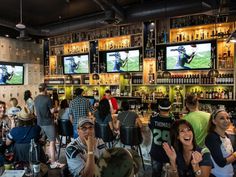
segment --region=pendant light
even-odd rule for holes
[[[27,27],[23,24],[22,15],[22,0],[20,0],[20,21],[17,25],[16,23],[16,28],[21,29],[21,30],[26,28]]]

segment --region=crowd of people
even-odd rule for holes
[[[157,119],[156,116],[151,117],[149,127],[151,127],[153,138],[151,153],[153,169],[153,177],[167,173],[172,177],[197,177],[195,176],[204,177],[234,177],[234,171],[233,164],[236,160],[236,153],[226,132],[230,125],[230,118],[228,113],[223,109],[217,109],[210,114],[199,110],[199,105],[198,98],[193,95],[187,95],[185,101],[187,113],[183,118],[174,121],[170,126],[166,123],[164,123],[161,117]],[[169,158],[165,162],[169,162],[169,167],[164,171],[160,168],[164,165],[160,162],[157,163],[157,160],[162,161],[164,154]],[[162,152],[162,156],[155,156],[152,152],[156,150],[158,145],[160,149],[163,148],[165,153]],[[159,116],[162,115],[163,109],[161,103],[159,107],[160,111]],[[155,125],[157,129],[152,130],[153,125]],[[158,127],[158,125],[162,125],[162,127]],[[165,106],[169,108],[168,105]],[[168,113],[166,117],[168,118]]]
[[[108,176],[111,174],[116,174],[117,170],[128,176],[138,172],[140,159],[137,153],[129,151],[123,148],[114,148],[110,151],[106,144],[102,139],[95,136],[95,124],[101,125],[105,125],[112,131],[115,138],[119,137],[121,126],[143,128],[143,125],[138,114],[131,110],[128,100],[122,101],[120,109],[117,101],[112,95],[110,90],[106,90],[104,96],[99,100],[98,104],[92,105],[90,101],[83,96],[83,89],[78,87],[75,91],[75,98],[68,103],[68,99],[60,100],[56,94],[53,95],[53,100],[48,94],[47,85],[42,82],[39,86],[39,94],[33,99],[29,90],[25,91],[24,96],[25,104],[20,106],[16,98],[10,98],[8,108],[4,101],[0,101],[0,128],[1,146],[4,142],[4,148],[12,147],[15,161],[29,161],[29,153],[30,143],[32,138],[37,145],[39,157],[39,161],[43,163],[49,163],[51,169],[62,168],[65,164],[59,163],[56,158],[57,124],[57,119],[61,119],[71,122],[73,129],[73,136],[72,141],[66,146],[65,153],[68,170],[72,176],[79,177]],[[234,177],[234,169],[233,164],[236,160],[236,153],[226,132],[230,125],[230,115],[223,109],[216,110],[211,113],[207,113],[199,110],[199,103],[197,97],[193,95],[187,95],[185,101],[187,113],[184,117],[176,120],[172,112],[171,102],[166,99],[159,101],[157,110],[151,114],[148,126],[152,134],[152,141],[150,153],[153,177],[160,177],[166,174],[175,177]],[[116,161],[119,165],[112,165],[115,161],[107,159],[112,157],[117,158],[118,153],[121,157],[128,158],[127,162],[119,157]],[[47,139],[49,143],[48,159],[43,148]],[[4,153],[0,152],[0,165],[4,165]],[[108,165],[111,169],[107,169]],[[110,163],[105,165],[103,163]]]

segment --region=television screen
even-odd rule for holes
[[[80,54],[82,55],[78,55],[64,56],[63,59],[63,70],[64,74],[83,74],[89,73],[89,55],[87,54]]]
[[[167,46],[166,49],[166,70],[192,70],[207,69],[211,69],[213,60],[212,62],[211,51],[212,45],[211,41],[206,43],[197,43],[182,45],[175,45]]]
[[[125,72],[130,71],[128,72],[136,71],[140,71],[139,64],[140,66],[140,50],[136,49],[134,50],[121,51],[107,52],[106,55],[106,62],[107,68],[106,66],[107,72]]]
[[[24,68],[23,64],[9,63],[0,63],[0,85],[23,85],[24,83]]]

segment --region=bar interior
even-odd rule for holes
[[[95,148],[89,150],[88,140],[82,141],[80,130],[85,132],[90,131],[88,125],[93,126],[94,139],[102,139],[108,153],[115,154],[119,148],[124,149],[133,149],[139,156],[139,168],[135,172],[137,176],[155,177],[166,175],[183,177],[188,176],[221,176],[225,173],[230,175],[225,177],[233,177],[236,167],[234,163],[236,159],[236,48],[236,3],[232,0],[203,0],[199,1],[187,0],[146,0],[94,0],[90,1],[86,0],[75,1],[71,0],[59,1],[53,0],[49,2],[45,0],[15,0],[0,5],[0,121],[1,125],[0,158],[0,172],[7,174],[9,169],[13,170],[24,170],[23,175],[58,176],[95,176],[89,157],[94,156],[101,160],[103,156],[97,156]],[[44,130],[47,137],[43,146],[47,160],[41,161],[37,152],[37,161],[41,164],[38,168],[33,161],[34,152],[33,143],[38,143],[38,139],[33,137],[26,140],[18,139],[17,132],[24,137],[25,129],[15,129],[18,127],[22,128],[21,121],[29,121],[29,116],[34,116],[34,122],[31,126],[37,126]],[[85,162],[78,161],[73,165],[70,146],[79,138],[84,144]],[[205,144],[208,149],[210,159],[208,164],[202,164],[194,155],[190,157],[184,154],[186,146],[191,146],[193,152],[198,152],[198,147],[204,150]],[[27,144],[27,152],[33,153],[25,159],[18,158],[16,144]],[[186,133],[186,127],[190,132],[191,143],[181,139],[181,133]],[[230,140],[230,148],[222,153],[220,147],[225,148],[224,137]],[[101,167],[102,176],[109,175],[109,170],[114,167],[110,160],[111,165],[105,169]],[[33,111],[29,107],[26,96],[29,90],[33,105]],[[184,163],[178,161],[180,153],[185,161],[186,171],[180,169]],[[170,154],[171,145],[178,156],[173,160]],[[173,141],[176,135],[181,148],[176,148]],[[49,113],[53,123],[47,123],[47,117]],[[47,96],[49,102],[43,102],[42,95]],[[107,114],[105,99],[110,107]],[[227,171],[224,163],[231,164]],[[206,158],[200,149],[201,159]],[[115,174],[123,169],[113,169]],[[30,113],[25,116],[25,107]],[[6,158],[12,152],[14,157]],[[68,124],[60,121],[65,118]],[[43,103],[48,104],[47,108],[42,106]],[[211,147],[219,148],[217,152]],[[44,129],[49,126],[50,132]],[[68,110],[67,119],[64,114]],[[81,121],[85,117],[90,120]],[[213,123],[214,129],[209,128]],[[118,159],[124,157],[119,154]],[[220,166],[217,161],[222,161]],[[174,134],[175,128],[178,133]],[[215,138],[216,134],[220,136]]]

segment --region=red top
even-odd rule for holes
[[[116,110],[117,112],[118,108],[118,104],[116,98],[112,97],[110,98],[113,109],[114,110]],[[104,95],[102,98],[103,99],[107,99]]]

